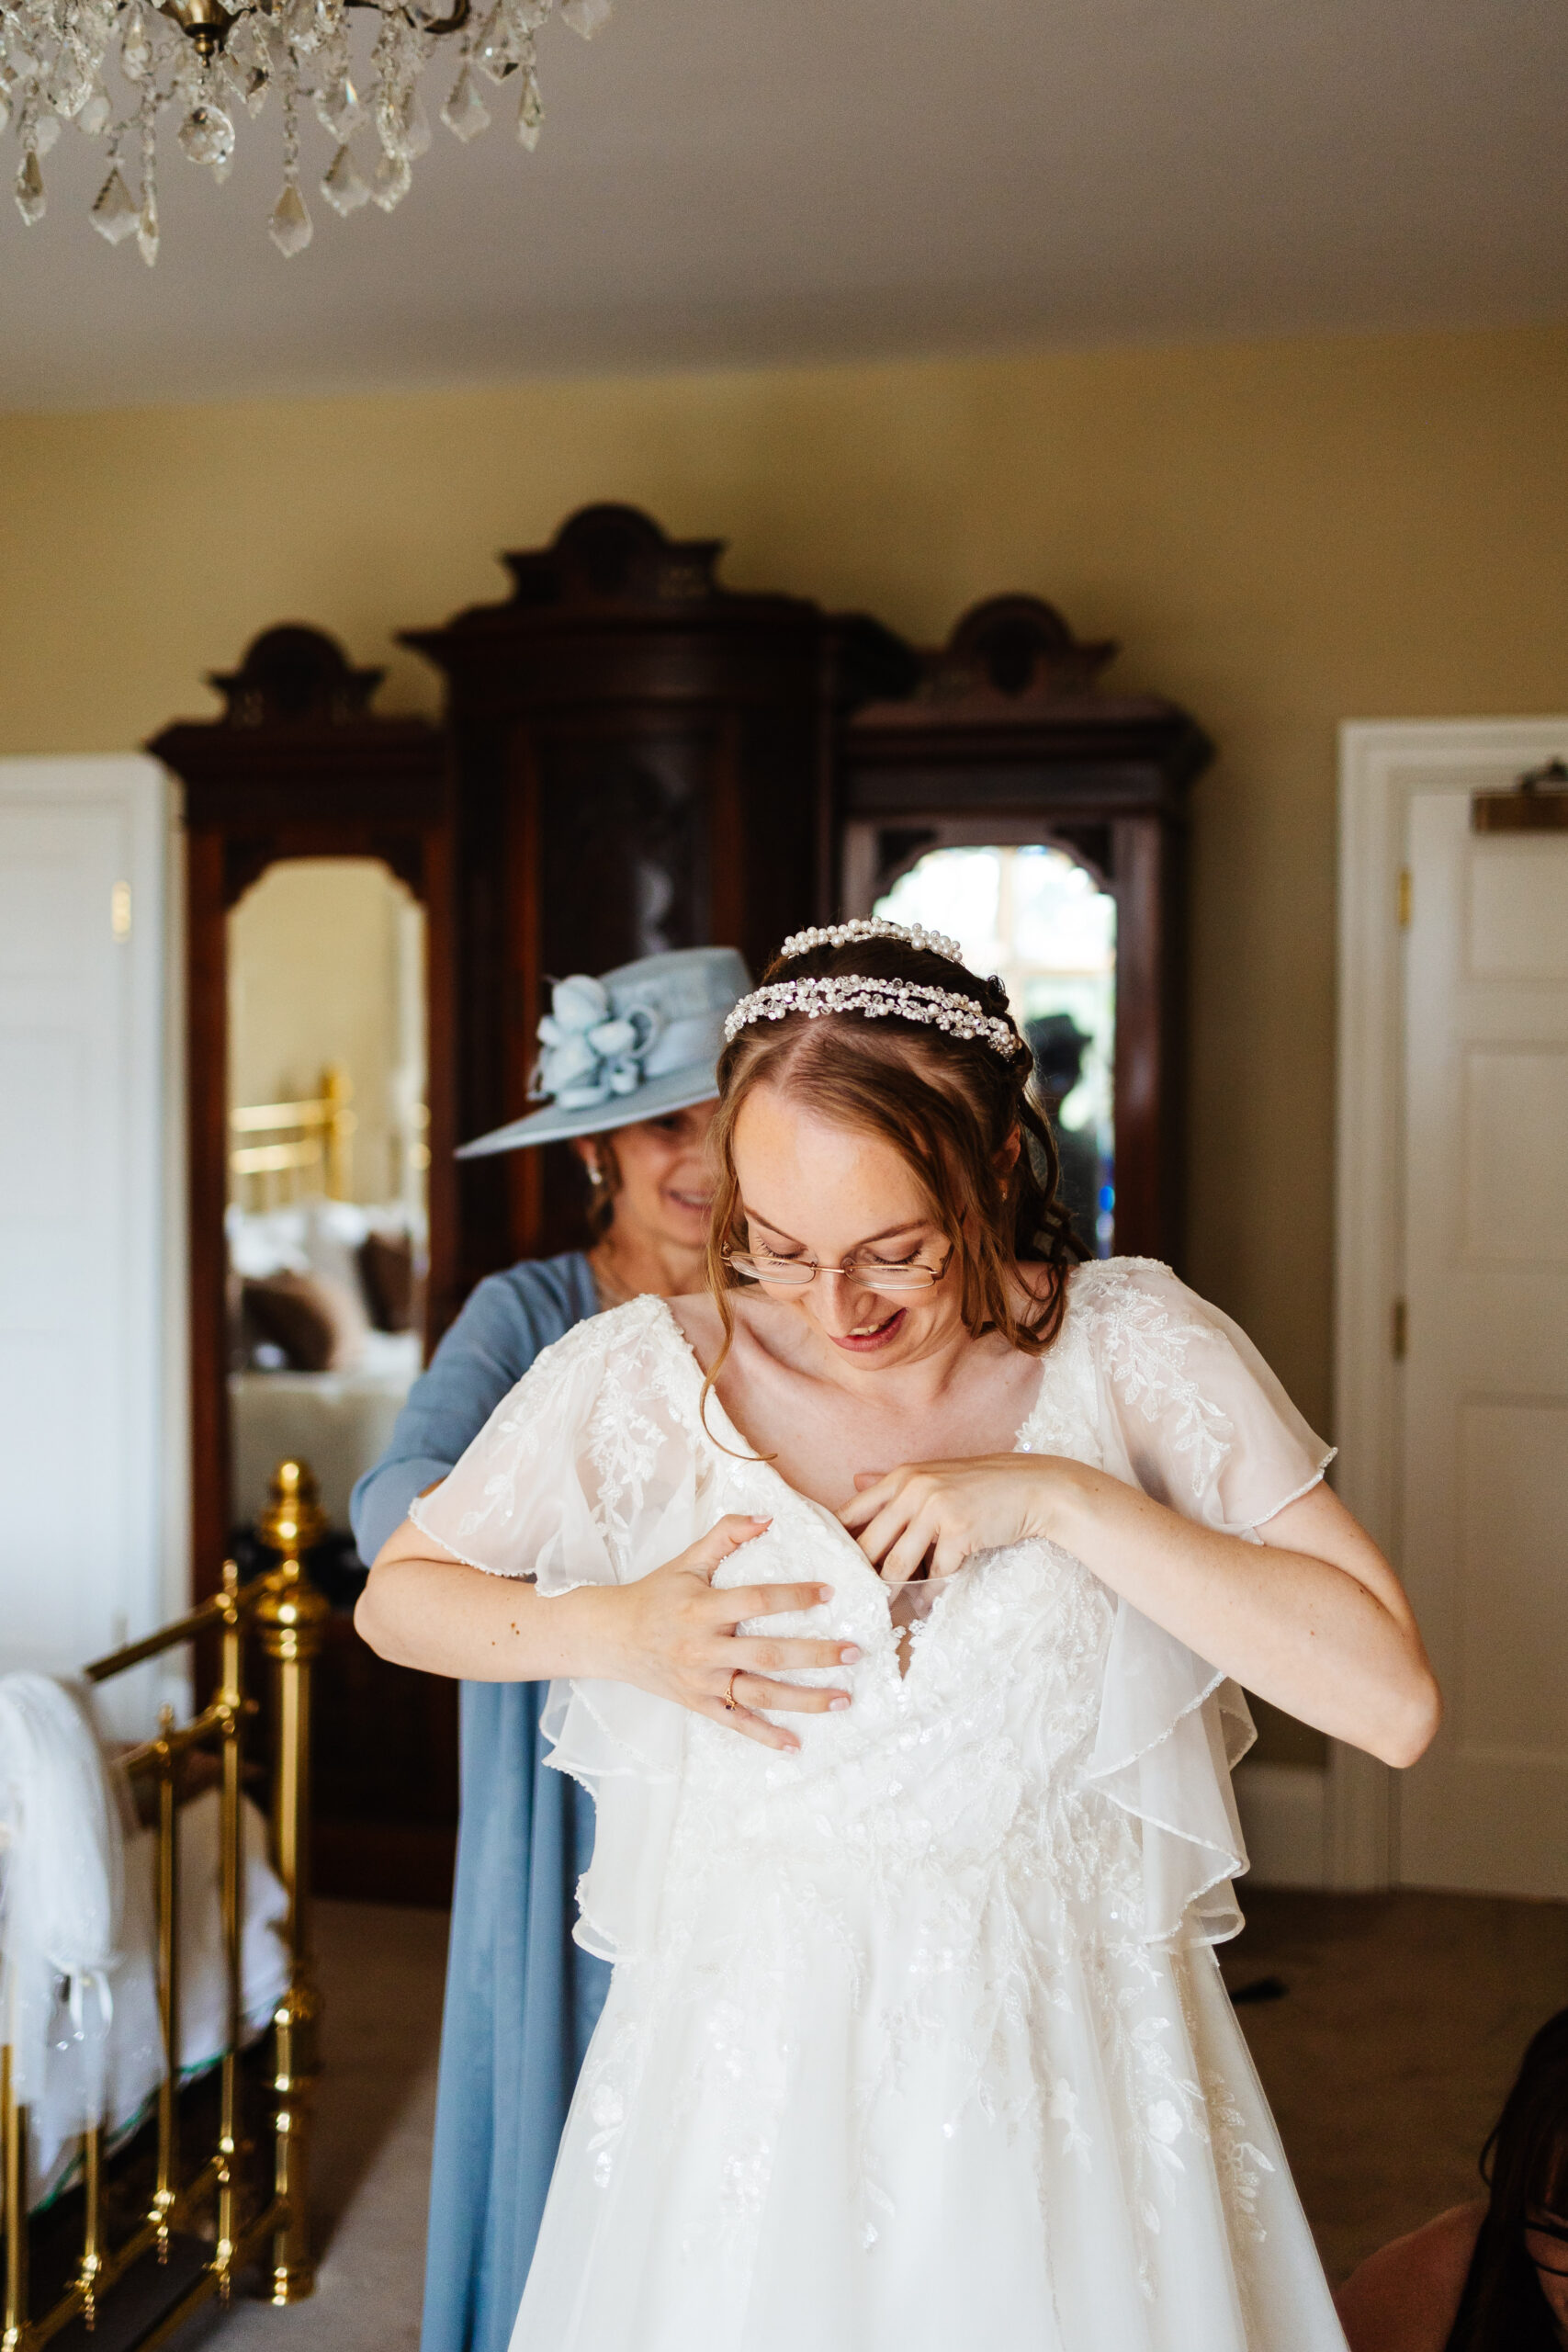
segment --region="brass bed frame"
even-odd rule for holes
[[[260,1186],[262,1199],[273,1205],[289,1203],[306,1193],[322,1191],[329,1199],[347,1200],[351,1194],[353,1142],[358,1119],[352,1108],[354,1084],[341,1066],[328,1065],[322,1071],[319,1097],[239,1107],[229,1113],[230,1134],[237,1137],[265,1136],[272,1140],[238,1143],[229,1150],[229,1170],[237,1198],[243,1179]],[[277,1186],[268,1185],[267,1179],[279,1179]]]
[[[107,2244],[101,2208],[104,2132],[91,2129],[82,2136],[83,2231],[80,2256],[70,2282],[47,2312],[29,2313],[26,2112],[15,2097],[11,2048],[0,2041],[0,2205],[6,2235],[0,2352],[38,2352],[75,2317],[93,2329],[106,2296],[149,2256],[166,2264],[175,2228],[206,2221],[215,2233],[211,2256],[176,2302],[135,2337],[135,2352],[151,2352],[210,2298],[229,2301],[237,2276],[265,2254],[267,2299],[281,2305],[306,2298],[314,2287],[308,2211],[308,2167],[320,2014],[309,1936],[310,1684],[330,1605],[307,1579],[302,1556],[325,1531],[309,1470],[294,1461],[280,1464],[257,1535],[281,1556],[278,1566],[242,1585],[233,1562],[224,1562],[222,1590],[177,1621],[85,1668],[85,1679],[99,1685],[166,1651],[219,1635],[218,1687],[191,1721],[178,1728],[165,1707],[157,1736],[118,1759],[130,1780],[152,1782],[156,1793],[155,1915],[157,1984],[165,2065],[156,2101],[156,2188],[138,2224],[119,2245]],[[227,1980],[228,2026],[220,2064],[218,2132],[210,2149],[186,2156],[180,2148],[178,1919],[180,1766],[197,1749],[220,1761],[220,1906]],[[270,2145],[255,2148],[242,2136],[241,2093],[243,1900],[242,1725],[257,1702],[246,1694],[246,1639],[257,1642],[274,1674],[271,1858],[288,1896],[288,1986],[273,2010],[265,2081]]]

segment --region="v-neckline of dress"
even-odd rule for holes
[[[725,1451],[728,1441],[739,1450],[739,1457],[747,1466],[761,1469],[794,1506],[812,1515],[830,1530],[864,1576],[871,1578],[889,1610],[890,1629],[897,1640],[908,1632],[912,1662],[917,1638],[934,1620],[935,1611],[909,1628],[891,1627],[892,1595],[884,1579],[830,1507],[793,1486],[766,1456],[738,1429],[715,1386],[708,1391],[707,1408],[718,1423],[717,1432],[710,1427],[701,1406],[693,1417],[695,1429],[711,1451]],[[1069,1291],[1062,1325],[1041,1362],[1040,1376],[1009,1452],[1016,1453],[1032,1450],[1025,1442],[1043,1402],[1049,1363],[1066,1330],[1072,1298]],[[708,1375],[695,1347],[674,1316],[668,1299],[659,1295],[654,1301],[688,1369],[696,1375],[699,1390]],[[957,1579],[943,1579],[951,1587]]]

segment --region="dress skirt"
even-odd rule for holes
[[[838,1519],[744,1444],[665,1302],[648,1297],[588,1321],[542,1354],[449,1477],[410,1513],[452,1555],[495,1575],[532,1573],[544,1597],[649,1576],[729,1511],[755,1513],[766,1526],[715,1572],[715,1586],[813,1583],[829,1597],[757,1628],[853,1643],[850,1710],[795,1717],[799,1747],[780,1755],[631,1684],[579,1679],[556,1685],[542,1721],[554,1765],[593,1793],[598,1814],[576,1938],[616,1971],[573,2101],[512,2343],[520,2352],[1346,2352],[1328,2287],[1211,1949],[1241,1925],[1233,1883],[1247,1863],[1229,1775],[1252,1734],[1243,1697],[1228,1679],[1055,1544],[1033,1536],[972,1555],[902,1645],[881,1578]],[[1318,1478],[1328,1456],[1242,1335],[1160,1268],[1122,1261],[1080,1268],[1016,1447],[1083,1462],[1243,1541]]]

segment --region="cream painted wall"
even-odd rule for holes
[[[453,395],[0,419],[0,752],[129,749],[176,714],[202,712],[201,673],[231,665],[263,624],[303,617],[338,631],[359,661],[389,662],[389,708],[434,707],[434,682],[389,636],[502,592],[491,551],[539,542],[580,502],[614,496],[644,503],[673,532],[728,536],[732,584],[795,590],[937,639],[972,599],[1013,587],[1049,595],[1084,635],[1114,635],[1128,648],[1111,677],[1183,701],[1215,737],[1221,756],[1195,797],[1191,1277],[1246,1323],[1314,1419],[1328,1418],[1336,726],[1342,718],[1536,713],[1568,703],[1568,329],[1467,334],[1322,339],[621,380],[544,381]]]

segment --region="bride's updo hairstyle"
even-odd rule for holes
[[[1032,1055],[1010,1018],[1004,988],[887,926],[887,933],[834,941],[824,933],[804,933],[799,953],[781,953],[764,973],[760,996],[780,984],[855,979],[904,985],[958,1000],[963,1010],[954,1029],[880,1012],[783,1010],[781,1018],[765,1012],[736,1029],[718,1063],[720,1103],[711,1134],[718,1177],[708,1249],[708,1279],[728,1345],[734,1329],[730,1296],[736,1283],[723,1252],[747,1247],[732,1143],[740,1109],[758,1087],[771,1086],[829,1122],[876,1136],[896,1150],[912,1172],[960,1270],[962,1318],[973,1337],[997,1330],[1018,1351],[1042,1354],[1055,1337],[1066,1307],[1065,1272],[1084,1255],[1059,1193],[1059,1160],[1050,1122],[1032,1093]],[[1019,1259],[1044,1262],[1058,1272],[1038,1301],[1021,1302],[1013,1266]],[[1009,1170],[1001,1162],[1015,1133],[1022,1145]],[[961,1035],[971,1005],[976,1035]]]

